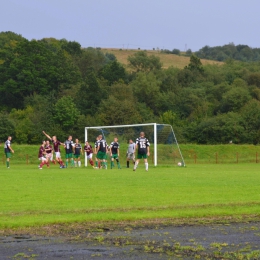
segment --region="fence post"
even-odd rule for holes
[[[197,156],[195,152],[194,157],[194,162],[196,165],[197,160]]]

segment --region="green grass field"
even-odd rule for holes
[[[167,166],[152,167],[150,163],[149,171],[145,172],[143,162],[135,173],[131,169],[95,170],[89,167],[61,169],[56,165],[51,165],[50,169],[39,170],[36,165],[15,164],[11,162],[11,168],[7,169],[4,165],[0,165],[0,181],[1,185],[0,206],[0,229],[43,225],[57,223],[87,222],[135,220],[170,218],[192,218],[252,215],[260,213],[260,165],[255,163],[231,164],[207,164],[203,165],[193,164],[187,167]]]

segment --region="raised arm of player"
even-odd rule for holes
[[[52,140],[52,138],[44,131],[41,132],[49,139]]]

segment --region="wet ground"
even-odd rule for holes
[[[50,259],[48,260],[57,259],[260,259],[260,222],[249,222],[251,223],[218,224],[196,225],[182,225],[178,226],[164,225],[157,225],[142,227],[106,228],[102,228],[90,230],[82,230],[78,233],[74,231],[70,234],[55,236],[40,236],[26,234],[20,235],[16,234],[0,236],[0,259]]]

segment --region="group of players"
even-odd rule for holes
[[[75,139],[75,144],[72,140],[72,136],[68,136],[67,140],[63,143],[58,140],[56,136],[50,137],[44,130],[43,133],[49,140],[43,141],[39,149],[38,158],[40,161],[39,170],[45,165],[49,168],[51,162],[55,164],[58,163],[60,168],[67,168],[70,162],[71,167],[81,167],[81,163],[80,156],[83,155],[83,150],[81,145],[78,139]],[[122,169],[119,160],[120,152],[119,154],[120,147],[117,136],[109,146],[103,136],[99,135],[96,139],[94,150],[87,140],[84,147],[84,151],[89,162],[91,166],[95,169],[107,169],[107,155],[111,156],[110,157],[110,168],[116,167],[114,163],[116,160],[118,169]],[[129,168],[129,162],[133,161],[134,165],[133,170],[135,171],[139,163],[140,159],[144,159],[145,167],[146,171],[148,171],[148,161],[147,159],[150,154],[150,144],[148,140],[145,136],[144,132],[141,132],[135,143],[130,138],[127,153],[127,168]],[[11,152],[14,153],[14,151],[11,147],[11,137],[10,135],[5,143],[4,149],[6,156],[6,163],[8,169],[10,165]],[[63,146],[65,150],[65,156],[66,160],[64,164],[61,155],[60,146]],[[93,154],[95,154],[95,166],[93,159]],[[137,150],[137,159],[134,157]],[[55,152],[55,159],[52,157]],[[53,146],[49,143],[52,142]]]

